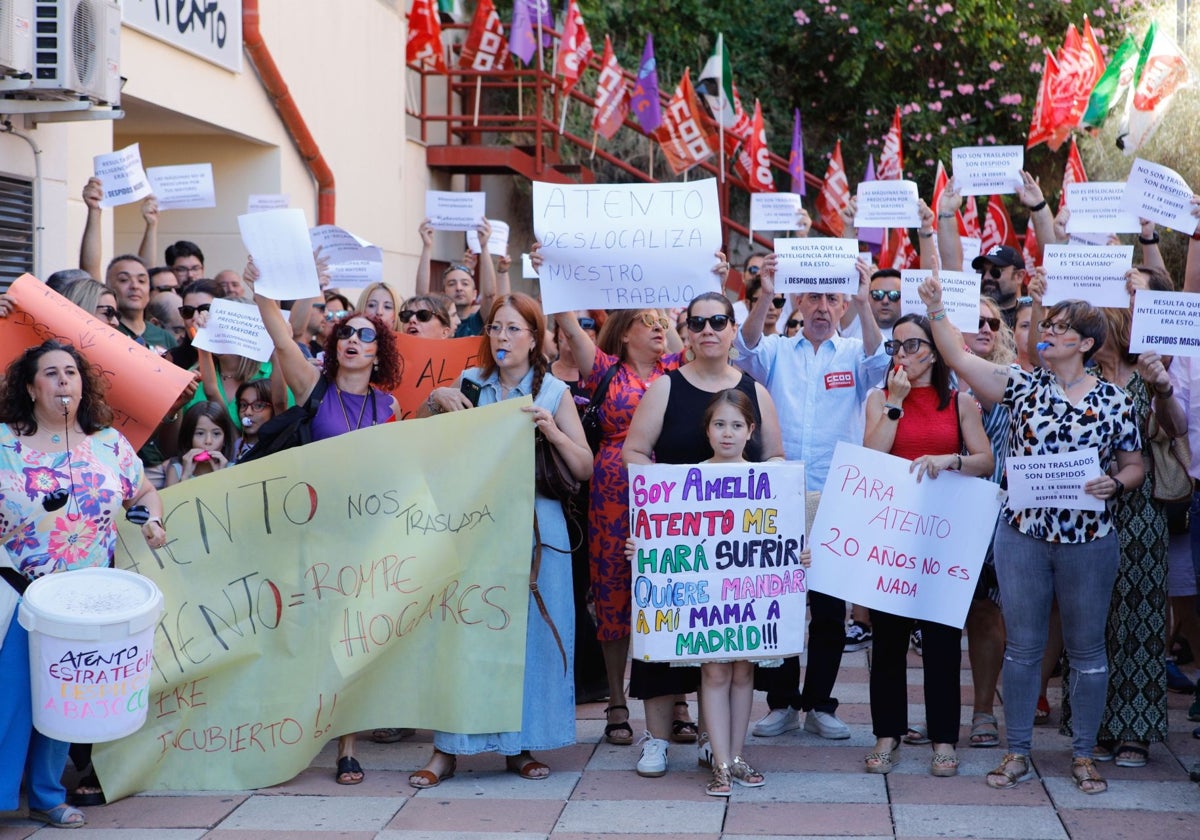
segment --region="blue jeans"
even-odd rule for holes
[[[1073,756],[1091,757],[1105,706],[1108,676],[1105,628],[1120,557],[1118,536],[1114,530],[1101,539],[1079,544],[1051,543],[1024,535],[1003,521],[996,529],[995,558],[1007,635],[1002,674],[1004,690],[1008,752],[1020,755],[1030,754],[1034,716],[1039,693],[1041,660],[1046,643],[1051,602],[1057,596],[1061,616],[1064,642],[1071,664],[1071,704],[1073,712]]]

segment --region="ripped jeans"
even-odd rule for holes
[[[1026,536],[1002,520],[995,535],[995,562],[1002,598],[1007,637],[1002,673],[1008,752],[1027,756],[1030,752],[1034,717],[1039,693],[1041,662],[1047,639],[1052,598],[1057,597],[1062,621],[1064,644],[1071,662],[1071,704],[1073,712],[1073,757],[1091,757],[1106,702],[1108,671],[1105,632],[1112,592],[1120,560],[1119,541],[1115,529],[1101,539],[1079,544],[1053,543]]]

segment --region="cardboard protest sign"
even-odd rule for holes
[[[942,290],[942,300],[948,320],[964,333],[975,333],[978,327],[981,275],[972,271],[952,271],[944,270],[939,273]],[[917,292],[921,283],[932,273],[928,270],[918,269],[907,269],[901,271],[902,285],[902,311],[906,313],[914,312],[924,314],[927,308]]]
[[[274,344],[266,329],[256,305],[218,298],[213,300],[205,326],[198,329],[192,343],[194,347],[214,353],[235,354],[261,362],[268,361],[274,349]]]
[[[301,299],[320,296],[321,292],[308,227],[303,211],[298,209],[279,209],[245,214],[237,218],[243,241],[261,275],[255,286],[255,292],[276,300]]]
[[[396,334],[397,350],[405,361],[400,383],[392,392],[400,407],[402,419],[412,418],[434,388],[452,386],[462,370],[479,365],[481,338],[477,336],[447,339],[432,339],[413,336],[402,332]]]
[[[179,484],[162,492],[168,543],[163,549],[149,550],[136,525],[120,522],[116,566],[151,577],[164,594],[166,613],[156,630],[148,722],[137,734],[95,748],[93,760],[109,800],[150,789],[255,789],[293,778],[337,735],[394,724],[469,733],[517,730],[521,723],[533,514],[533,440],[523,398],[419,421],[379,425],[294,449]],[[472,468],[447,469],[448,451]],[[364,453],[370,453],[371,469],[361,469]]]
[[[1088,448],[1066,453],[1023,456],[1009,455],[1005,463],[1009,507],[1013,509],[1042,508],[1047,507],[1098,511],[1104,509],[1106,502],[1083,491],[1086,481],[1102,476],[1097,448]]]
[[[213,172],[211,163],[148,167],[146,173],[157,202],[159,210],[194,209],[210,208],[216,206]]]
[[[102,181],[103,197],[100,203],[100,207],[107,208],[136,202],[151,194],[152,190],[147,176],[142,166],[139,144],[135,143],[119,151],[94,156],[94,175]]]
[[[775,239],[773,247],[777,258],[775,288],[777,293],[857,293],[860,280],[857,268],[858,241],[839,238],[795,238],[791,239]]]
[[[1130,351],[1137,354],[1151,349],[1165,355],[1200,356],[1200,294],[1183,292],[1161,292],[1146,290],[1138,290],[1134,298],[1134,307],[1130,341]]]
[[[1190,235],[1197,229],[1198,219],[1191,214],[1194,207],[1191,202],[1194,193],[1185,179],[1172,169],[1138,158],[1134,162],[1125,186],[1121,206],[1129,214],[1146,219]]]
[[[1126,186],[1124,182],[1094,182],[1069,182],[1066,187],[1066,200],[1071,212],[1066,227],[1068,234],[1092,234],[1139,233],[1141,229],[1139,219],[1122,206]]]
[[[799,229],[798,219],[802,204],[801,196],[794,193],[750,193],[750,230],[787,231]]]
[[[331,285],[338,288],[361,288],[371,283],[381,281],[383,274],[383,257],[381,248],[335,225],[319,225],[308,230],[313,250],[319,248],[322,256],[327,262]]]
[[[1024,167],[1024,148],[1020,146],[970,146],[952,149],[952,163],[953,177],[961,195],[966,196],[1012,194],[1022,182],[1021,173]]]
[[[720,290],[720,282],[713,270],[721,243],[721,217],[715,178],[683,183],[565,185],[533,182],[534,229],[544,260],[540,272],[542,303],[547,314],[577,309],[614,309],[683,307],[700,293]]]
[[[480,224],[485,215],[485,193],[479,192],[426,191],[425,215],[430,219],[433,230],[454,231],[463,231],[473,229]]]
[[[630,466],[630,535],[638,544],[631,571],[633,598],[632,656],[647,661],[700,662],[708,660],[776,659],[802,652],[805,626],[806,574],[798,556],[805,546],[805,481],[802,463],[768,463]]]
[[[1129,306],[1129,295],[1126,289],[1125,275],[1132,265],[1133,246],[1100,246],[1049,244],[1044,247],[1043,265],[1046,270],[1046,290],[1042,302],[1048,306],[1067,299],[1083,299],[1095,306],[1123,308]]]
[[[114,412],[113,426],[125,436],[135,448],[140,448],[160,424],[175,400],[192,380],[192,374],[180,368],[59,295],[31,275],[25,274],[16,280],[7,292],[18,308],[0,323],[0,366],[6,366],[29,347],[51,339],[73,344],[97,369],[109,386],[106,400]]]
[[[920,228],[919,198],[916,182],[903,180],[876,180],[860,183],[857,188],[857,207],[854,222],[856,228]]]
[[[812,563],[808,576],[812,589],[864,606],[903,616],[930,620],[956,627],[963,627],[1000,505],[997,484],[950,471],[918,483],[908,460],[840,441],[836,447],[811,533]]]

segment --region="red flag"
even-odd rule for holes
[[[942,194],[948,183],[948,178],[943,164],[939,159],[936,171],[932,207],[935,213],[939,212],[940,200]],[[961,210],[956,210],[955,213],[960,236],[964,237],[968,236],[967,227]],[[974,205],[974,197],[968,197],[970,205]]]
[[[512,63],[508,46],[500,19],[491,0],[480,0],[463,44],[458,64],[459,68],[480,71],[486,71],[496,69],[511,69]]]
[[[1057,150],[1068,137],[1072,129],[1078,126],[1087,108],[1090,95],[1105,68],[1104,60],[1089,23],[1086,19],[1083,37],[1072,23],[1068,28],[1063,46],[1058,53],[1058,71],[1051,86],[1050,106],[1048,113],[1048,122],[1053,132],[1047,143],[1052,150]]]
[[[1022,251],[1027,271],[1031,270],[1041,264],[1040,256],[1041,249],[1036,237],[1035,227],[1032,221],[1032,214],[1027,221],[1027,225],[1024,239],[1022,245]]]
[[[1052,91],[1058,71],[1058,61],[1049,50],[1045,50],[1045,64],[1033,114],[1030,123],[1030,128],[1027,143],[1027,148],[1032,148],[1041,143],[1048,141],[1053,135],[1052,125],[1050,121],[1050,103]]]
[[[652,135],[659,143],[668,163],[675,174],[681,173],[712,156],[717,148],[718,139],[716,130],[702,118],[703,111],[690,80],[690,70],[686,69],[663,115],[662,122]]]
[[[840,214],[841,209],[849,206],[851,195],[842,157],[840,140],[838,140],[826,171],[822,187],[816,199],[816,208],[820,216],[820,225],[833,236],[840,237],[844,231],[844,224]]]
[[[594,55],[593,47],[582,16],[577,0],[570,0],[567,12],[565,26],[554,72],[563,76],[563,92],[567,93],[573,88]]]
[[[1006,245],[1020,251],[1020,246],[1012,222],[1001,196],[997,195],[991,195],[988,202],[986,218],[982,234],[981,254],[988,254],[995,246]]]
[[[735,121],[733,125],[726,128],[726,134],[731,133],[740,140],[745,141],[750,137],[752,130],[752,123],[751,119],[744,110],[741,104],[736,84],[731,82],[733,94],[733,102]]]
[[[881,249],[879,257],[879,267],[900,270],[913,269],[919,267],[920,259],[919,253],[914,247],[908,233],[907,229],[894,228],[888,230],[888,234]]]
[[[440,20],[435,0],[414,0],[407,22],[406,63],[420,63],[424,68],[446,73],[448,69],[445,63],[441,34]]]
[[[1084,112],[1093,89],[1103,75],[1107,68],[1106,62],[1088,18],[1085,18],[1082,40],[1081,62],[1084,72],[1081,86],[1086,89],[1082,105]]]
[[[1067,194],[1068,184],[1087,182],[1087,178],[1077,146],[1075,139],[1072,136],[1062,183],[1062,191],[1059,209],[1067,206]]]
[[[628,113],[630,106],[630,93],[623,73],[615,57],[609,38],[606,34],[603,61],[595,98],[596,107],[592,125],[593,129],[606,139],[610,139],[621,126]]]
[[[752,127],[749,135],[736,156],[734,166],[735,173],[745,181],[750,192],[775,192],[775,185],[770,163],[770,151],[767,143],[760,103],[756,100],[755,111],[751,123]]]
[[[903,180],[902,150],[902,140],[900,119],[901,115],[899,105],[895,110],[892,126],[885,138],[876,175],[878,180]]]
[[[977,198],[974,196],[965,196],[965,209],[961,212],[960,233],[961,236],[978,239],[981,238],[981,228],[978,213]]]

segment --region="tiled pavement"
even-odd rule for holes
[[[307,770],[287,784],[264,790],[141,795],[88,811],[88,826],[73,836],[90,840],[196,840],[239,840],[336,837],[363,840],[629,840],[640,838],[700,840],[769,840],[786,837],[922,838],[933,837],[1019,838],[1023,840],[1200,839],[1200,786],[1187,780],[1187,768],[1200,760],[1200,747],[1185,716],[1188,697],[1171,694],[1170,738],[1152,746],[1150,764],[1140,771],[1101,765],[1111,789],[1102,796],[1084,796],[1068,779],[1069,743],[1052,725],[1036,729],[1034,761],[1039,777],[1008,791],[989,790],[981,777],[999,761],[1001,750],[967,748],[964,725],[958,778],[928,776],[929,747],[903,747],[899,765],[888,777],[864,774],[861,761],[874,742],[870,731],[867,683],[868,651],[846,655],[836,691],[842,703],[840,714],[854,733],[849,741],[831,742],[798,730],[773,739],[750,739],[746,757],[768,776],[767,786],[757,789],[736,788],[728,801],[705,796],[693,746],[672,746],[669,773],[661,779],[642,779],[632,771],[639,749],[602,744],[603,703],[578,706],[578,745],[538,756],[554,769],[549,779],[533,783],[502,771],[502,759],[489,755],[461,758],[456,776],[435,789],[416,793],[405,783],[408,773],[422,766],[429,753],[429,733],[420,731],[414,740],[386,746],[360,740],[359,756],[368,773],[364,784],[346,788],[333,783],[334,745],[330,743]],[[0,813],[0,840],[59,835],[56,830]],[[911,721],[922,721],[919,658],[910,653]],[[970,673],[962,673],[964,724],[970,719]],[[756,696],[755,718],[766,711],[762,696]]]

